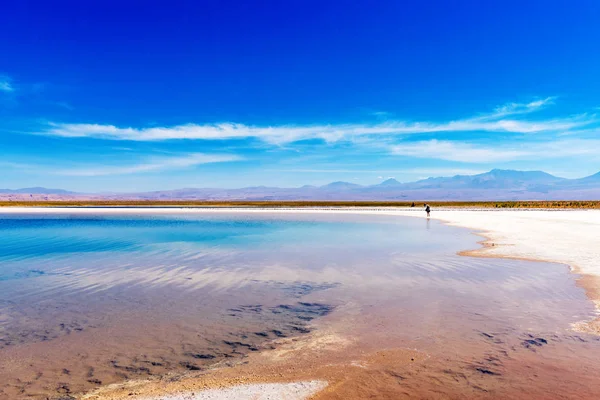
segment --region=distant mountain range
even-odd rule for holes
[[[133,200],[365,200],[397,200],[402,201],[425,200],[600,200],[600,173],[579,179],[569,179],[557,177],[541,171],[523,171],[495,169],[485,173],[474,175],[458,175],[451,177],[437,177],[406,183],[402,183],[394,179],[389,179],[379,184],[367,186],[346,182],[334,182],[320,187],[307,185],[297,188],[286,188],[259,186],[236,189],[202,188],[187,188],[172,190],[137,193],[105,194],[81,194],[59,189],[47,189],[39,187],[14,190],[0,189],[0,200],[74,200],[78,199]]]
[[[41,187],[33,187],[29,188],[25,188],[12,190],[10,189],[0,189],[0,194],[62,194],[64,195],[75,194],[77,193],[61,189],[52,189]]]

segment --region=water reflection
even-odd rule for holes
[[[384,216],[234,214],[139,216],[134,215],[77,217],[59,216],[33,218],[25,216],[0,219],[0,351],[27,351],[29,345],[42,343],[52,357],[42,359],[28,353],[30,366],[5,368],[0,380],[17,386],[29,371],[42,372],[49,388],[60,379],[46,369],[51,364],[56,372],[73,364],[83,371],[91,367],[96,371],[93,380],[69,378],[81,388],[89,388],[97,379],[105,383],[116,380],[124,369],[143,375],[149,367],[152,375],[197,366],[199,353],[205,362],[222,357],[237,356],[260,347],[260,341],[309,329],[310,320],[329,313],[329,309],[298,310],[298,302],[334,307],[332,318],[355,318],[354,325],[371,324],[362,314],[377,315],[376,309],[392,308],[392,317],[385,315],[387,323],[401,322],[402,334],[413,340],[425,337],[433,343],[479,331],[481,320],[519,339],[524,331],[565,330],[569,323],[589,316],[594,310],[565,267],[520,261],[459,257],[455,252],[476,247],[477,238],[467,231],[445,226],[435,221]],[[87,354],[79,360],[67,354]],[[140,362],[139,353],[149,358]],[[301,319],[289,314],[298,311]]]

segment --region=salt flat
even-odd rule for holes
[[[186,393],[164,396],[150,398],[147,400],[283,400],[299,400],[308,398],[326,387],[327,383],[323,381],[307,381],[305,382],[279,383],[249,384],[240,385],[219,389],[209,389],[193,393]]]
[[[486,255],[516,257],[564,263],[574,268],[581,273],[600,276],[600,210],[560,210],[556,211],[538,210],[518,210],[504,211],[472,210],[468,211],[458,210],[434,210],[432,215],[452,225],[464,227],[478,231],[490,239],[489,246],[482,250]],[[396,214],[414,216],[414,212],[398,211]],[[417,215],[425,218],[424,213]]]

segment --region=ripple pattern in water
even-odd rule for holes
[[[417,219],[376,216],[328,215],[211,214],[201,215],[137,215],[133,212],[126,215],[101,215],[73,218],[68,215],[1,217],[0,222],[0,354],[7,360],[28,360],[7,367],[0,362],[0,399],[3,393],[56,394],[58,381],[64,383],[73,392],[129,378],[197,368],[261,349],[270,340],[311,331],[313,320],[331,313],[331,318],[354,318],[357,327],[378,315],[376,310],[386,310],[386,321],[402,331],[394,334],[428,346],[452,338],[481,338],[481,331],[491,326],[520,342],[525,332],[565,331],[568,323],[588,317],[593,309],[564,266],[519,261],[461,257],[456,252],[477,247],[478,238],[463,230]],[[74,371],[73,364],[83,375],[63,374],[63,370]],[[43,349],[44,359],[36,356]]]

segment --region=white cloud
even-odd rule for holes
[[[393,154],[417,158],[426,158],[475,163],[498,162],[509,161],[529,155],[527,152],[513,149],[503,149],[484,147],[479,147],[468,143],[447,141],[431,140],[427,141],[410,142],[398,145],[392,146],[391,150]]]
[[[269,171],[300,173],[348,173],[371,174],[382,174],[377,177],[380,179],[385,179],[396,178],[396,176],[384,175],[387,174],[432,174],[430,175],[443,174],[447,175],[449,174],[456,175],[458,174],[471,175],[485,172],[485,169],[453,168],[447,167],[449,168],[407,168],[385,169],[315,169],[284,169],[271,170]]]
[[[503,120],[497,121],[460,120],[444,123],[434,123],[424,122],[410,123],[399,121],[391,121],[379,124],[356,124],[301,126],[274,126],[264,127],[227,123],[212,125],[200,125],[192,124],[169,127],[137,128],[121,128],[111,125],[87,124],[53,124],[52,128],[42,133],[54,136],[69,137],[87,137],[117,140],[148,141],[157,141],[175,139],[194,139],[217,140],[241,138],[258,138],[271,143],[285,143],[308,139],[321,139],[332,142],[351,137],[371,135],[401,135],[421,133],[481,131],[494,132],[531,133],[563,131],[588,125],[595,122],[595,117],[582,116],[542,121]]]
[[[584,114],[560,118],[536,120],[525,120],[506,117],[536,111],[552,103],[554,98],[550,97],[524,104],[512,103],[499,107],[490,114],[444,122],[428,122],[389,121],[370,124],[348,124],[255,126],[233,123],[209,124],[189,124],[166,127],[150,127],[146,128],[118,127],[113,125],[52,123],[48,129],[38,133],[48,135],[66,137],[87,137],[113,140],[158,141],[175,139],[206,140],[217,140],[243,138],[257,138],[269,143],[281,144],[308,139],[322,139],[329,142],[374,135],[405,135],[423,133],[448,132],[472,132],[477,131],[531,134],[544,132],[561,133],[590,126],[599,122],[595,114]]]
[[[438,176],[470,175],[475,175],[487,172],[487,169],[483,168],[478,169],[470,168],[464,168],[442,167],[440,168],[414,168],[406,169],[402,171],[407,174],[431,177]]]
[[[143,162],[137,164],[118,166],[111,166],[95,167],[91,168],[82,166],[74,167],[67,169],[62,169],[51,171],[55,174],[70,176],[92,176],[119,175],[140,173],[151,172],[168,169],[175,169],[195,166],[203,164],[238,161],[243,158],[235,155],[216,155],[197,153],[193,153],[178,157],[159,157],[147,159]]]
[[[416,158],[424,158],[471,163],[484,163],[505,162],[519,160],[544,159],[554,159],[578,156],[586,156],[596,158],[600,157],[597,150],[600,146],[600,140],[561,140],[545,142],[535,142],[531,141],[521,142],[517,145],[484,145],[467,142],[435,140],[410,142],[389,147],[392,154]]]
[[[387,118],[392,116],[393,114],[389,112],[385,111],[374,111],[370,113],[373,116],[380,118]]]
[[[538,144],[536,143],[530,144],[526,144],[537,155],[542,158],[560,158],[577,156],[581,156],[597,160],[600,159],[600,153],[598,150],[600,147],[600,139],[563,139],[561,140],[551,141]]]
[[[10,162],[11,161],[0,160],[0,167],[21,170],[31,170],[37,168],[35,165],[26,164],[22,163]]]
[[[317,138],[329,141],[335,141],[349,136],[383,134],[405,133],[414,130],[403,123],[393,122],[371,125],[355,124],[331,125],[297,126],[270,126],[266,127],[250,126],[242,124],[226,123],[210,125],[201,125],[191,124],[168,127],[134,128],[121,128],[111,125],[87,124],[52,124],[52,128],[44,132],[50,135],[68,137],[91,137],[117,140],[156,141],[174,139],[200,139],[217,140],[243,138],[259,138],[270,143],[287,143],[300,140]],[[426,127],[420,127],[415,126],[418,130]]]
[[[5,76],[0,76],[0,92],[12,92],[15,90],[11,83],[11,79]]]
[[[516,103],[512,102],[498,107],[493,111],[495,112],[486,117],[488,118],[499,118],[504,116],[529,113],[537,111],[549,105],[554,104],[555,96],[537,100],[526,103]]]

